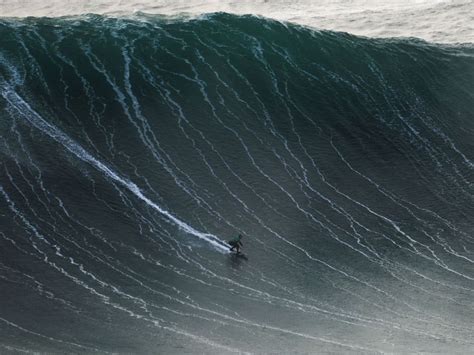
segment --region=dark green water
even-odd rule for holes
[[[0,19],[0,314],[1,352],[80,353],[336,353],[467,353],[473,350],[474,230],[474,142],[474,49],[470,46],[443,46],[412,39],[371,39],[310,29],[254,17],[214,14],[194,20],[141,16],[130,19],[93,16],[53,19]],[[225,242],[241,231],[247,260],[229,255]]]

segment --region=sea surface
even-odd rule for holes
[[[366,354],[395,353],[466,354],[474,351],[474,50],[471,33],[447,26],[431,37],[399,27],[401,35],[360,33],[257,16],[216,12],[198,15],[140,12],[123,15],[80,13],[26,17],[15,14],[6,1],[0,13],[0,149],[0,353],[10,354],[35,353],[252,354]],[[242,233],[244,258],[230,254],[226,241]]]

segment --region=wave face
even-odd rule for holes
[[[371,40],[340,33],[321,32],[253,17],[215,14],[196,20],[173,20],[156,16],[142,16],[133,20],[89,16],[77,18],[8,20],[0,21],[0,207],[1,352],[231,353],[288,353],[469,352],[473,347],[474,292],[473,203],[474,62],[472,46],[438,46],[415,40]],[[247,260],[229,255],[224,242],[241,231]]]

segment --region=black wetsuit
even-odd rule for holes
[[[234,239],[229,241],[228,244],[231,246],[230,251],[234,251],[232,250],[236,249],[238,254],[240,251],[240,247],[244,245],[243,244],[241,241],[241,237],[238,237]]]

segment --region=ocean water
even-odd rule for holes
[[[142,12],[127,16],[70,14],[62,17],[15,17],[7,3],[0,27],[0,352],[4,353],[142,353],[155,354],[300,353],[471,353],[474,348],[474,237],[474,144],[474,46],[445,26],[438,43],[403,33],[403,38],[364,37],[254,16],[223,13],[167,16]],[[229,254],[226,241],[242,232],[246,259]]]
[[[474,2],[470,0],[393,0],[389,1],[371,0],[157,0],[124,1],[104,0],[84,0],[80,1],[68,0],[0,0],[0,16],[17,17],[33,16],[38,17],[52,17],[78,15],[91,13],[112,16],[129,16],[135,13],[142,13],[182,17],[187,16],[194,17],[216,12],[223,12],[241,15],[251,14],[321,29],[341,31],[359,35],[374,37],[415,37],[438,43],[474,43]]]

